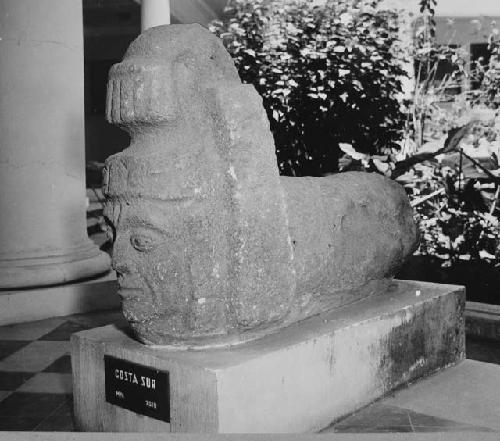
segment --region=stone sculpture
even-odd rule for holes
[[[261,99],[252,86],[242,84],[232,61],[219,39],[199,25],[170,25],[148,29],[131,44],[123,60],[110,70],[107,101],[107,119],[131,134],[131,146],[107,160],[105,170],[106,215],[114,232],[113,268],[117,271],[124,313],[140,341],[147,344],[186,348],[197,348],[240,343],[268,334],[319,312],[343,305],[374,292],[373,282],[393,276],[398,267],[415,248],[417,236],[412,210],[403,189],[397,184],[378,175],[354,172],[320,178],[279,177],[273,140]]]

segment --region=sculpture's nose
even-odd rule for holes
[[[119,275],[123,275],[127,274],[131,272],[131,267],[132,261],[127,253],[127,246],[128,242],[123,234],[119,234],[116,239],[113,245],[112,258],[112,267]]]

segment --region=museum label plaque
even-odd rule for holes
[[[169,373],[165,371],[161,371],[106,355],[104,356],[105,368],[105,396],[107,402],[146,416],[170,423]]]

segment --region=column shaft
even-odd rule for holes
[[[84,120],[83,36],[81,0],[1,0],[0,5],[0,201],[0,288],[15,288],[56,284],[96,275],[109,270],[109,258],[90,241],[86,232]]]
[[[152,27],[166,24],[170,24],[170,0],[142,0],[141,5],[141,30],[143,31],[147,29]]]

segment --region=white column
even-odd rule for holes
[[[170,24],[170,0],[141,0],[141,30],[143,31],[147,29],[152,27],[166,24]]]
[[[0,288],[11,289],[58,284],[101,274],[109,270],[109,256],[101,252],[87,236],[86,217],[84,123],[83,33],[81,0],[0,0]]]
[[[409,56],[403,61],[402,67],[408,76],[401,79],[402,83],[403,95],[404,99],[412,99],[415,87],[414,58],[410,56],[413,52],[413,27],[414,21],[419,13],[419,5],[418,0],[383,0],[378,7],[392,9],[398,12],[399,30],[399,46],[408,53]]]

